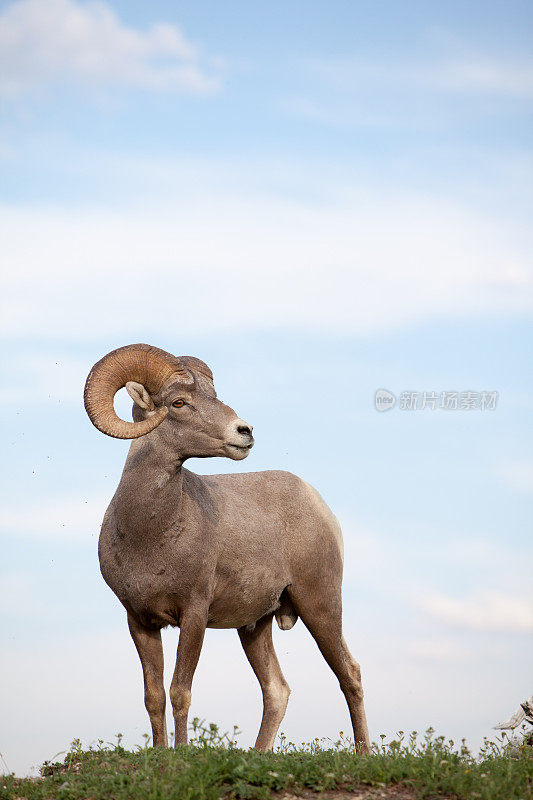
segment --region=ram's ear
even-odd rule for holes
[[[126,382],[126,390],[136,405],[147,412],[151,412],[155,411],[155,405],[150,395],[143,385],[133,381]]]

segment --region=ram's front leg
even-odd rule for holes
[[[160,630],[147,628],[139,623],[132,615],[128,613],[128,621],[129,629],[139,655],[143,669],[145,705],[151,721],[154,746],[167,746],[167,735],[165,715],[165,706],[166,702],[163,678],[163,670],[164,664],[162,643]]]
[[[194,674],[200,655],[207,623],[207,610],[197,610],[187,609],[180,617],[180,631],[177,655],[176,665],[170,689],[170,697],[173,708],[175,727],[175,745],[182,744],[187,744],[187,725],[188,713],[191,701],[191,687]]]

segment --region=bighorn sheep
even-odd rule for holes
[[[102,576],[126,608],[130,631],[140,658],[144,676],[145,704],[152,726],[154,745],[167,746],[161,629],[168,625],[180,627],[176,665],[170,689],[175,725],[175,744],[186,743],[192,680],[200,653],[206,628],[237,628],[244,651],[263,692],[263,716],[255,747],[262,750],[271,749],[287,705],[290,690],[281,671],[272,643],[273,616],[284,631],[292,627],[300,615],[337,678],[348,705],[358,752],[367,753],[370,749],[359,666],[351,656],[342,634],[341,591],[343,560],[342,537],[338,522],[318,493],[300,478],[282,471],[199,476],[182,467],[186,458],[225,456],[237,461],[247,457],[253,444],[252,428],[216,397],[211,370],[199,359],[187,356],[177,357],[147,344],[135,344],[116,349],[97,362],[86,379],[84,405],[93,424],[102,432],[116,438],[133,439],[117,491],[105,515],[98,544]],[[115,413],[113,403],[115,393],[124,386],[134,401],[132,422],[122,421]]]

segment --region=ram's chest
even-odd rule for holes
[[[206,580],[209,568],[199,575],[199,569],[202,559],[192,559],[190,543],[177,540],[170,536],[151,543],[148,539],[137,545],[113,532],[102,530],[99,547],[100,568],[104,579],[126,608],[142,618],[161,624],[177,624],[180,610],[187,601],[192,589],[202,580]]]

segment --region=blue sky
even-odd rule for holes
[[[100,521],[120,474],[128,444],[105,438],[92,428],[82,407],[82,387],[92,363],[116,346],[140,340],[203,358],[213,368],[218,394],[254,425],[258,443],[246,463],[190,462],[200,472],[285,468],[317,486],[343,523],[346,549],[345,624],[347,639],[364,670],[371,736],[429,726],[475,745],[531,691],[533,597],[530,589],[533,395],[529,349],[532,310],[531,217],[533,59],[531,55],[531,6],[525,3],[268,3],[90,3],[68,0],[0,2],[0,203],[3,274],[3,436],[7,454],[2,467],[2,665],[0,749],[8,768],[23,774],[79,737],[86,743],[123,731],[129,744],[139,743],[149,726],[143,706],[140,669],[120,605],[100,578],[95,547]],[[302,625],[276,636],[280,660],[294,692],[282,728],[293,741],[335,735],[349,723],[339,690]],[[194,685],[192,713],[229,727],[241,725],[243,745],[252,744],[260,716],[259,691],[232,632],[209,633]],[[495,410],[374,410],[377,388],[393,391],[498,391]],[[169,631],[164,642],[171,670],[176,636]],[[128,416],[130,404],[121,397],[117,406]]]

